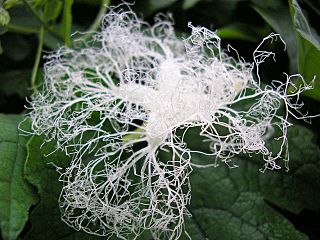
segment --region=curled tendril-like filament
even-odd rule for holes
[[[289,160],[286,134],[290,123],[288,117],[307,119],[300,111],[302,105],[299,101],[299,95],[312,87],[299,75],[287,76],[284,82],[274,81],[271,86],[261,87],[258,66],[275,53],[262,50],[263,42],[279,39],[280,35],[272,34],[265,38],[253,54],[254,63],[247,63],[239,57],[234,59],[221,49],[220,39],[213,31],[188,24],[192,31],[191,35],[183,40],[176,37],[170,18],[158,16],[153,26],[139,19],[131,10],[110,9],[103,22],[102,31],[94,34],[92,41],[83,43],[83,48],[73,49],[63,47],[46,58],[44,90],[32,98],[30,115],[33,133],[45,135],[45,141],[57,141],[57,146],[73,158],[70,164],[61,174],[60,180],[64,183],[60,198],[62,218],[68,225],[95,235],[106,236],[115,235],[122,239],[135,238],[148,228],[155,239],[178,239],[184,230],[184,216],[189,214],[187,208],[191,200],[189,177],[193,167],[205,167],[191,162],[191,153],[200,153],[212,156],[213,163],[205,166],[216,166],[220,160],[232,167],[231,157],[241,153],[260,153],[265,161],[261,170],[280,168],[278,159]],[[210,142],[210,153],[188,148],[184,140],[185,132],[195,127],[200,129],[199,136]],[[276,127],[283,134],[275,138],[280,144],[279,152],[271,152],[266,145],[266,140],[272,137]],[[233,106],[248,100],[252,103],[249,108],[239,110]],[[166,152],[167,158],[159,158],[159,152]],[[176,134],[181,127],[185,129],[182,135]],[[295,84],[293,78],[300,79],[300,84]],[[284,115],[279,114],[279,110],[283,105]],[[256,81],[253,73],[257,75]]]

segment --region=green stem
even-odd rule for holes
[[[72,18],[72,8],[73,0],[65,0],[64,3],[63,15],[61,23],[61,32],[65,43],[69,48],[71,45],[71,40],[70,35],[71,37]]]
[[[39,32],[39,30],[37,29],[30,28],[22,26],[21,26],[14,24],[8,24],[7,26],[6,24],[6,29],[7,27],[8,31],[19,33],[26,34],[38,34]]]
[[[43,47],[44,31],[44,26],[41,26],[39,34],[39,40],[38,47],[34,64],[32,72],[31,81],[31,86],[34,92],[38,91],[37,90],[36,86],[36,82],[37,74],[39,66],[41,56]]]
[[[84,40],[87,40],[93,33],[95,31],[98,29],[102,19],[110,3],[110,0],[103,0],[100,6],[100,8],[93,23],[91,25],[86,32],[88,32],[80,39]]]
[[[42,18],[32,6],[31,6],[27,0],[23,0],[23,2],[33,14],[39,22],[45,29],[48,32],[57,39],[62,42],[64,42],[64,39],[57,33],[53,30],[52,29]]]
[[[99,11],[94,21],[91,25],[88,30],[89,32],[96,31],[98,29],[101,22],[101,20],[106,11],[108,6],[109,6],[110,2],[110,0],[103,0],[100,7]]]

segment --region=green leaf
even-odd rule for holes
[[[292,17],[297,36],[298,42],[298,59],[299,71],[304,77],[307,82],[310,82],[315,76],[316,78],[315,85],[314,89],[304,94],[319,101],[320,101],[320,70],[319,66],[320,58],[320,44],[319,37],[316,32],[312,30],[297,1],[295,0],[289,0],[290,10]]]
[[[24,28],[28,28],[36,30],[38,30],[40,26],[39,22],[34,16],[30,10],[29,10],[25,7],[18,7],[10,9],[10,13],[11,19],[10,24],[17,26],[23,27]]]
[[[34,136],[29,140],[27,147],[29,153],[27,159],[25,166],[25,177],[30,183],[37,187],[41,200],[37,207],[33,210],[30,216],[30,220],[33,227],[26,237],[25,240],[46,240],[50,239],[55,240],[64,240],[79,239],[83,240],[92,239],[102,239],[96,236],[90,235],[82,231],[77,231],[70,227],[62,221],[58,204],[58,199],[62,188],[62,184],[58,179],[60,175],[58,173],[55,166],[64,167],[68,166],[70,159],[64,153],[57,151],[53,152],[55,149],[55,143],[48,143],[42,146],[43,142],[42,138],[38,136]],[[47,157],[44,155],[53,153]]]
[[[295,229],[292,223],[271,206],[268,202],[278,207],[296,214],[303,209],[319,209],[320,203],[320,192],[316,190],[320,188],[320,150],[312,141],[313,137],[312,133],[303,127],[295,126],[289,129],[288,135],[291,159],[289,172],[282,171],[269,171],[262,174],[259,170],[263,163],[259,156],[239,156],[234,159],[240,167],[232,169],[223,164],[217,168],[195,169],[191,175],[192,195],[191,205],[188,209],[193,214],[192,218],[186,217],[186,230],[193,239],[288,239],[308,239],[305,235]],[[97,237],[73,230],[61,221],[58,203],[58,198],[62,186],[58,179],[59,175],[56,171],[55,165],[62,167],[68,166],[70,159],[62,153],[57,151],[47,157],[43,156],[55,150],[55,143],[47,143],[40,149],[44,139],[36,136],[29,141],[28,148],[29,154],[25,168],[26,178],[40,190],[41,202],[31,214],[31,222],[33,227],[26,239],[99,239]],[[199,163],[213,160],[201,155],[193,155],[192,162]],[[150,240],[150,234],[146,233],[138,239]],[[276,143],[270,142],[270,148],[277,148]],[[185,233],[180,240],[188,239]]]
[[[300,35],[311,43],[319,49],[320,48],[319,37],[311,28],[306,17],[304,15],[301,8],[296,0],[291,0],[290,3],[290,8],[293,19],[294,25],[296,29],[300,34]]]
[[[61,41],[55,37],[51,34],[47,32],[45,32],[44,35],[44,45],[48,48],[55,50],[61,46]],[[83,27],[76,24],[73,24],[71,30],[71,32],[85,32],[86,30],[87,29]],[[60,31],[59,30],[58,26],[53,26],[53,28],[52,29],[56,31]]]
[[[51,50],[56,50],[61,44],[61,42],[56,38],[49,33],[47,32],[45,32],[44,35],[44,45],[48,48],[53,49]]]
[[[44,8],[44,15],[47,21],[48,20],[55,20],[59,15],[61,11],[62,7],[62,1],[60,0],[50,0],[52,1],[47,1]]]
[[[4,7],[8,9],[19,5],[23,4],[23,0],[6,0],[4,4]],[[26,0],[28,3],[34,7],[40,7],[42,6],[47,2],[52,0]]]
[[[19,124],[23,117],[16,115],[5,115],[1,114],[0,117],[0,185],[1,192],[0,205],[0,222],[2,237],[6,240],[15,240],[23,228],[28,218],[28,212],[30,207],[37,202],[37,198],[32,187],[24,180],[23,169],[27,153],[26,148],[28,137],[22,136],[18,129]]]
[[[298,68],[298,57],[297,48],[298,46],[296,38],[295,31],[290,14],[289,9],[285,6],[280,6],[276,9],[267,8],[263,8],[258,6],[254,6],[254,8],[262,17],[273,29],[275,31],[281,35],[286,44],[287,49],[290,62],[290,68],[292,73],[296,73]]]
[[[262,173],[258,171],[264,162],[256,154],[251,157],[245,156],[239,156],[233,159],[240,167],[231,169],[223,164],[216,168],[195,169],[191,175],[192,195],[191,205],[189,209],[193,216],[187,220],[186,229],[193,239],[300,239],[308,239],[305,235],[296,230],[290,222],[268,203],[269,202],[278,207],[296,214],[303,209],[319,209],[320,205],[320,149],[312,142],[313,134],[303,127],[295,126],[288,131],[290,157],[290,171],[269,171]],[[207,156],[199,155],[194,155],[192,161],[199,164],[210,161]],[[271,149],[279,147],[276,143],[270,143]],[[182,239],[188,239],[185,235]]]
[[[14,6],[22,4],[22,1],[20,0],[6,0],[4,3],[4,7],[7,9],[14,7]]]
[[[269,172],[260,175],[259,179],[260,183],[263,188],[263,194],[265,198],[276,205],[293,213],[296,214],[300,213],[303,209],[309,209],[316,210],[320,209],[320,159],[320,151],[318,146],[313,141],[315,138],[311,131],[303,127],[297,126],[289,128],[288,137],[289,142],[290,164],[289,162],[290,172],[279,172],[276,174]],[[277,143],[271,143],[271,149],[275,149],[279,147]]]
[[[10,21],[10,16],[8,12],[0,6],[0,27],[3,27],[7,25]]]

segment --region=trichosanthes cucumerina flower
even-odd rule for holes
[[[184,133],[195,126],[199,131],[199,137],[207,139],[210,143],[211,152],[206,154],[212,155],[212,165],[216,165],[218,160],[230,164],[230,157],[240,153],[260,153],[265,160],[262,170],[279,168],[278,160],[288,161],[286,132],[289,126],[288,117],[305,118],[298,110],[303,106],[298,101],[301,92],[311,88],[299,75],[287,76],[285,82],[274,81],[272,86],[261,87],[258,65],[274,53],[261,50],[262,42],[253,54],[254,63],[247,63],[241,57],[233,58],[220,48],[220,39],[213,31],[188,24],[192,31],[189,37],[181,39],[176,36],[170,19],[160,15],[152,26],[141,20],[130,10],[109,9],[109,13],[105,15],[101,31],[94,34],[91,41],[83,42],[81,47],[72,49],[63,47],[46,59],[43,91],[32,96],[30,117],[34,134],[43,134],[47,142],[55,140],[58,148],[63,150],[72,157],[71,165],[60,174],[63,187],[59,201],[63,220],[76,229],[103,236],[114,235],[122,239],[133,239],[146,229],[150,230],[155,239],[178,239],[184,229],[184,217],[189,214],[187,208],[191,198],[189,177],[192,167],[200,166],[191,162],[192,152],[202,153],[196,149],[189,149],[184,140]],[[279,128],[283,135],[276,138],[281,147],[278,152],[271,152],[266,145],[266,140],[271,137],[275,128]],[[240,110],[234,106],[245,101],[251,105]],[[159,158],[159,151],[167,152],[169,159]],[[273,34],[262,41],[280,39],[278,35]],[[293,78],[299,79],[300,84],[294,85]],[[277,113],[282,106],[284,114]]]

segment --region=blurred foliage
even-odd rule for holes
[[[54,145],[50,143],[41,148],[41,137],[32,137],[27,145],[28,138],[18,134],[18,126],[28,99],[42,83],[44,58],[46,54],[64,45],[71,47],[75,44],[76,37],[71,37],[72,32],[86,32],[80,36],[84,39],[89,38],[91,32],[99,29],[101,19],[108,5],[118,5],[122,0],[19,0],[0,0],[0,113],[15,113],[16,115],[0,115],[0,219],[1,235],[3,240],[26,239],[71,239],[99,239],[86,233],[74,231],[60,220],[60,214],[57,202],[61,187],[55,167],[47,163],[51,162],[65,167],[69,158],[58,152],[46,158],[43,154],[52,151]],[[258,172],[257,157],[240,156],[234,159],[241,167],[231,170],[224,165],[217,168],[198,169],[193,172],[191,182],[193,190],[192,203],[190,207],[193,217],[186,219],[186,229],[194,239],[320,239],[320,220],[319,171],[320,155],[319,148],[314,142],[319,139],[320,123],[319,118],[311,125],[292,127],[289,132],[289,142],[291,157],[291,169],[288,173],[275,171],[262,174]],[[275,43],[267,47],[277,53],[277,63],[265,63],[261,74],[266,83],[286,73],[301,73],[309,83],[315,78],[315,89],[305,93],[306,110],[319,113],[320,89],[320,41],[318,25],[320,14],[320,2],[314,0],[140,0],[132,5],[133,10],[151,22],[158,12],[171,13],[178,33],[182,35],[189,32],[188,22],[215,30],[222,39],[223,46],[232,45],[248,62],[252,61],[252,53],[262,39],[272,32],[279,33],[286,44],[286,53],[283,45]],[[147,232],[140,239],[151,239]],[[198,161],[200,156],[194,155],[193,161]],[[191,138],[194,144],[199,144],[195,138]],[[185,235],[180,239],[187,239]],[[201,157],[201,161],[207,160]]]

